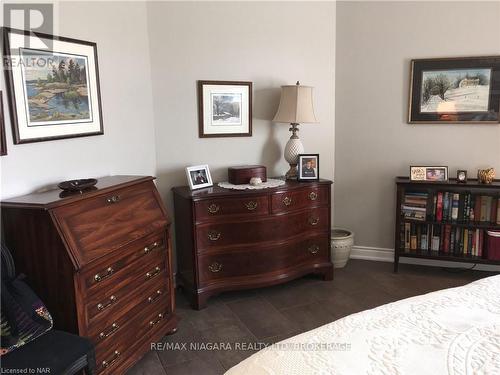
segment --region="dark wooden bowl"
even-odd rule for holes
[[[65,181],[58,184],[59,188],[65,191],[80,191],[91,188],[92,187],[97,184],[97,179],[89,178],[91,179],[81,179]]]

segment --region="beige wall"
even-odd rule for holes
[[[500,125],[410,125],[406,124],[410,59],[415,58],[500,54],[500,2],[495,2],[337,2],[336,92],[335,209],[336,225],[353,229],[356,234],[356,245],[393,249],[394,230],[395,189],[393,180],[396,175],[408,175],[409,165],[448,165],[452,176],[456,174],[456,169],[467,169],[472,176],[479,167],[494,166],[500,174]]]
[[[297,80],[314,87],[316,114],[321,123],[301,126],[300,135],[307,152],[320,153],[321,177],[333,178],[334,110],[335,3],[277,2],[152,2],[147,5],[152,69],[158,175],[158,185],[170,211],[173,207],[170,190],[171,186],[187,184],[184,168],[189,165],[208,164],[215,182],[227,179],[227,166],[244,164],[262,164],[268,167],[268,176],[283,174],[288,169],[283,157],[283,147],[290,135],[287,125],[271,123],[279,102],[280,85],[293,83]],[[196,80],[246,80],[254,83],[253,137],[204,139],[198,138]]]
[[[113,174],[154,174],[156,163],[149,49],[146,21],[146,4],[139,2],[66,2],[58,4],[57,22],[60,26],[56,33],[63,36],[97,42],[104,126],[104,135],[27,144],[13,146],[7,107],[7,100],[4,93],[4,108],[7,116],[6,120],[8,151],[8,156],[0,157],[2,198],[23,194],[68,179],[82,177],[96,177]],[[2,91],[4,91],[4,75],[1,74]]]

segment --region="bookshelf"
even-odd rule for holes
[[[494,255],[493,249],[489,252],[491,244],[491,232],[500,232],[500,180],[496,180],[491,184],[481,184],[475,179],[471,179],[464,183],[459,183],[454,179],[444,182],[415,182],[406,177],[396,177],[397,192],[395,240],[394,272],[398,272],[399,258],[404,257],[470,263],[500,265],[500,258]]]

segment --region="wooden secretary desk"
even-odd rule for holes
[[[167,214],[151,177],[125,176],[102,177],[93,190],[69,195],[59,190],[36,193],[2,201],[2,220],[5,241],[13,254],[18,272],[26,274],[29,283],[44,302],[53,316],[56,328],[89,337],[96,346],[97,374],[122,374],[136,362],[150,347],[150,343],[160,340],[165,334],[175,331],[177,322],[174,312],[174,297],[169,229],[170,223]]]

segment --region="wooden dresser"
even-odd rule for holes
[[[174,291],[172,287],[171,253],[169,231],[170,221],[151,177],[125,176],[114,176],[99,179],[95,189],[81,194],[65,194],[59,189],[6,200],[2,202],[2,216],[5,242],[13,253],[18,271],[27,275],[28,281],[53,315],[55,327],[84,336],[90,337],[96,346],[97,373],[102,374],[122,374],[136,362],[150,347],[151,342],[158,341],[166,334],[175,330],[177,322],[174,313]]]
[[[317,182],[287,182],[283,187],[255,190],[230,190],[215,186],[199,190],[190,191],[188,187],[174,187],[175,221],[179,284],[189,293],[193,307],[199,309],[205,307],[208,297],[223,291],[266,286],[280,283],[310,273],[316,273],[331,281],[333,277],[333,267],[330,256],[330,241],[331,181],[321,180]]]

